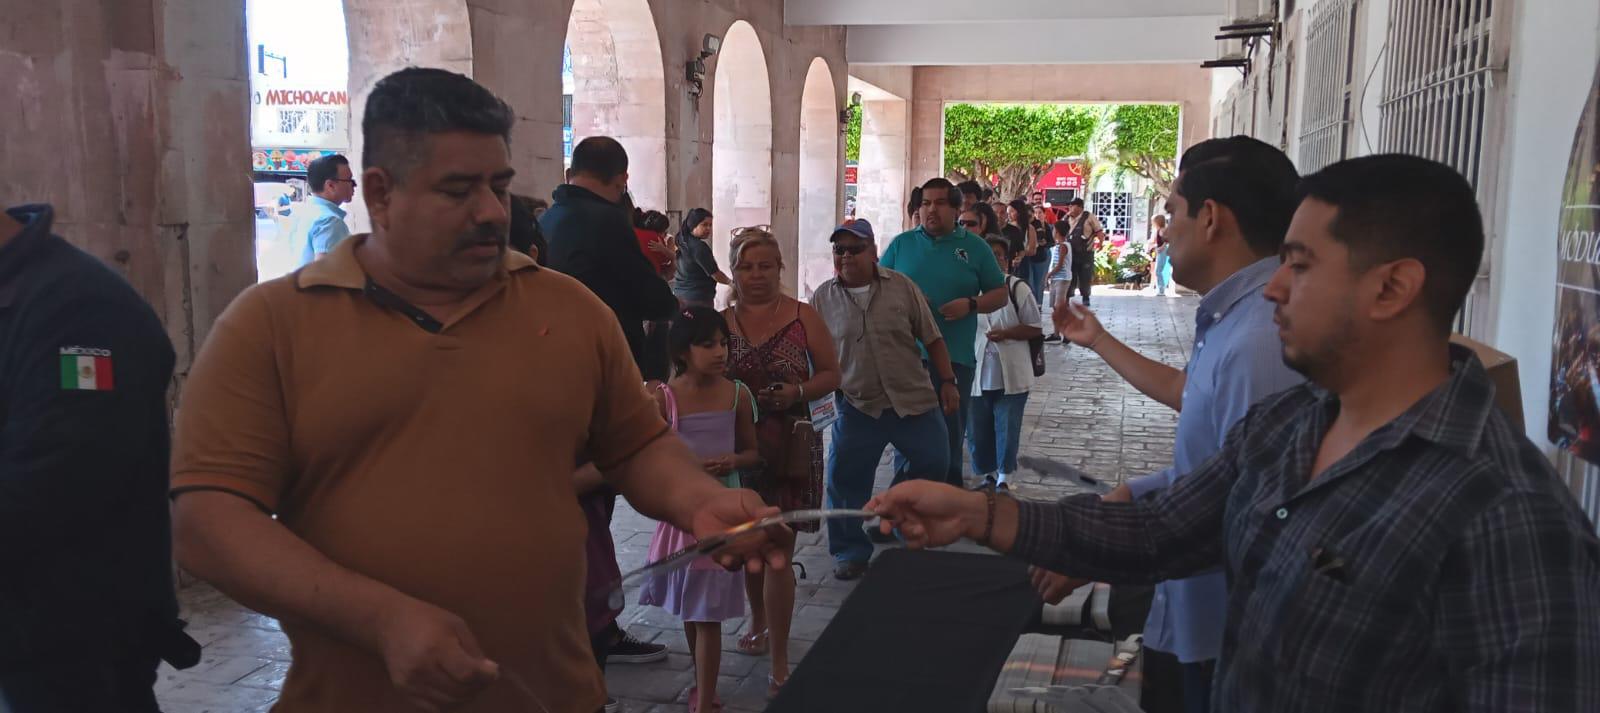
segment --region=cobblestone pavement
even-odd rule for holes
[[[1059,460],[1106,479],[1119,481],[1168,466],[1177,414],[1134,391],[1097,357],[1080,348],[1048,344],[1048,373],[1036,381],[1025,411],[1022,452]],[[289,646],[273,619],[248,611],[202,583],[179,592],[185,616],[191,623],[190,632],[205,646],[201,665],[182,673],[163,667],[156,694],[167,713],[258,711],[270,708],[288,668]],[[633,605],[624,610],[620,623],[637,638],[669,646],[669,659],[655,664],[610,666],[607,678],[609,690],[631,713],[683,712],[693,667],[680,623],[662,610]],[[1110,331],[1143,354],[1179,366],[1192,346],[1195,297],[1168,298],[1100,288],[1093,304]],[[796,557],[808,576],[799,581],[790,646],[791,663],[797,665],[854,587],[831,577],[832,564],[822,535],[800,535]],[[720,692],[729,713],[764,709],[769,660],[735,653],[734,641],[748,626],[743,619],[725,623]],[[655,524],[620,501],[613,526],[620,566],[625,570],[642,565]],[[1073,483],[1020,473],[1013,491],[1022,498],[1049,499],[1077,491]],[[888,484],[887,456],[877,475],[880,489]],[[636,602],[636,591],[629,591],[628,602]]]

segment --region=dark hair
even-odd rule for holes
[[[387,172],[394,181],[403,182],[407,173],[424,159],[426,149],[425,137],[430,134],[458,131],[497,136],[509,144],[514,115],[509,106],[486,88],[463,75],[441,69],[410,67],[390,74],[377,82],[367,100],[362,122],[363,140],[363,169],[377,167]]]
[[[692,208],[681,221],[678,233],[680,237],[687,236],[692,236],[692,232],[698,225],[706,220],[712,219],[712,213],[708,210],[704,208]]]
[[[1299,195],[1333,206],[1338,210],[1329,227],[1334,238],[1348,248],[1352,267],[1362,271],[1377,264],[1407,258],[1418,260],[1426,270],[1421,299],[1441,333],[1448,333],[1477,275],[1485,244],[1483,223],[1473,187],[1460,173],[1441,163],[1411,155],[1382,154],[1341,161],[1301,180]]]
[[[326,182],[337,179],[339,166],[349,166],[349,161],[345,156],[337,154],[331,154],[317,158],[310,163],[307,169],[307,181],[313,193],[320,193],[326,189]]]
[[[975,199],[981,199],[984,190],[976,180],[967,180],[955,185],[962,194],[969,194],[975,197]]]
[[[581,173],[590,175],[602,181],[609,181],[628,171],[628,157],[626,151],[619,141],[607,136],[592,136],[582,140],[572,149],[571,170],[573,174]]]
[[[1063,218],[1055,222],[1054,231],[1058,242],[1062,242],[1070,238],[1072,230],[1072,225],[1069,219]]]
[[[1264,148],[1276,151],[1270,145],[1253,137],[1242,135],[1229,137],[1208,139],[1192,146],[1182,154],[1179,165],[1179,172],[1193,165],[1218,158],[1260,151]]]
[[[665,214],[655,210],[643,210],[635,208],[633,212],[633,223],[634,227],[657,233],[665,233],[670,226],[670,221]]]
[[[938,177],[927,180],[921,187],[923,194],[928,190],[945,190],[946,198],[951,207],[958,210],[962,209],[963,196],[948,179]]]
[[[986,203],[978,201],[962,210],[977,213],[985,223],[985,229],[979,237],[998,233],[1003,222],[999,219],[992,206]]]
[[[1299,177],[1291,161],[1282,151],[1253,139],[1243,143],[1226,138],[1228,151],[1220,156],[1203,160],[1185,167],[1175,181],[1174,191],[1187,201],[1189,217],[1194,217],[1207,199],[1231,209],[1247,244],[1257,256],[1277,255],[1299,200],[1295,187]]]
[[[922,191],[922,187],[916,187],[911,190],[910,197],[907,208],[907,212],[908,216],[914,217],[920,208]]]
[[[1026,229],[1032,218],[1032,207],[1024,200],[1019,198],[1009,203],[1008,206],[1017,212],[1019,220],[1018,226]]]
[[[1085,207],[1085,201],[1081,198],[1074,198],[1067,203],[1068,206]]]
[[[692,346],[709,342],[716,338],[729,336],[729,331],[726,321],[720,312],[710,307],[698,305],[689,305],[673,316],[668,332],[668,348],[675,374],[681,374],[687,371],[686,356]]]
[[[989,244],[991,248],[995,246],[1002,248],[1007,262],[1009,262],[1012,256],[1012,250],[1010,242],[1006,238],[994,237],[992,238],[986,238],[985,242]]]
[[[526,254],[532,254],[534,249],[538,249],[536,261],[543,266],[548,261],[548,252],[541,229],[533,214],[538,199],[523,195],[513,194],[509,197],[511,206],[509,230],[509,243],[513,249]]]

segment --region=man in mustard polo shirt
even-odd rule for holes
[[[920,226],[895,237],[880,258],[880,265],[909,276],[924,292],[948,349],[961,399],[957,413],[945,415],[951,456],[945,481],[959,487],[963,485],[963,439],[976,363],[975,344],[978,313],[990,313],[1008,304],[1004,275],[986,242],[955,222],[962,208],[963,195],[947,179],[934,177],[921,187]],[[896,453],[896,482],[909,476],[907,461]],[[936,392],[941,389],[941,376],[930,365],[928,373]]]
[[[594,713],[605,703],[600,674],[591,655],[583,614],[585,526],[570,474],[580,455],[593,460],[640,511],[702,536],[770,512],[750,491],[726,489],[708,476],[667,428],[646,391],[612,311],[579,283],[507,250],[512,111],[466,76],[412,67],[378,82],[365,111],[362,189],[374,227],[289,276],[248,289],[220,316],[183,389],[174,454],[175,544],[181,565],[247,605],[281,620],[294,656],[276,711],[440,711]],[[744,552],[758,551],[774,566],[784,562],[763,535],[760,543],[718,558],[735,565]]]

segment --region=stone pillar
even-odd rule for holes
[[[869,220],[879,236],[878,246],[881,251],[894,235],[906,229],[908,225],[905,208],[908,198],[910,137],[908,129],[909,103],[902,99],[863,101],[861,109],[863,113],[857,188],[857,216]]]
[[[180,381],[214,318],[254,276],[243,3],[219,3],[196,0],[71,0],[53,3],[7,3],[0,22],[0,84],[13,92],[12,108],[0,130],[0,203],[46,202],[57,209],[56,232],[118,270],[157,311],[176,346]]]

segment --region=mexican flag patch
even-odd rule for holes
[[[110,350],[81,347],[62,347],[60,351],[60,380],[62,390],[77,390],[108,391],[113,389],[112,356]]]

